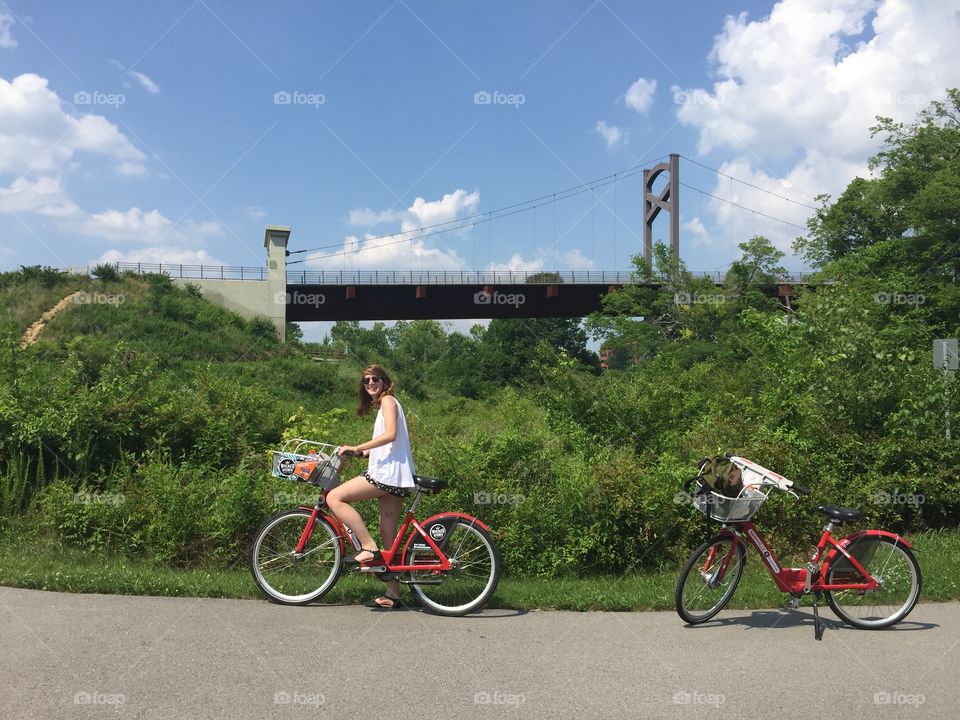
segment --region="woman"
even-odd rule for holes
[[[363,549],[347,562],[367,564],[373,561],[383,561],[380,551],[358,512],[350,505],[360,500],[379,498],[380,534],[385,548],[394,542],[402,506],[402,501],[414,487],[414,469],[405,417],[402,408],[393,395],[394,383],[381,365],[371,365],[362,371],[357,414],[364,417],[372,407],[377,410],[372,440],[355,446],[341,446],[340,453],[360,452],[369,457],[368,470],[333,489],[327,496],[327,504],[340,521],[355,533]],[[398,580],[386,582],[385,594],[367,604],[373,607],[395,609],[401,605]]]

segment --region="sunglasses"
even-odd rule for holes
[[[371,377],[366,377],[361,380],[363,385],[370,385],[378,383],[383,383],[384,379],[378,376],[369,376]]]

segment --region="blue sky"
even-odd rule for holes
[[[291,225],[291,249],[331,247],[307,257],[310,269],[627,269],[631,255],[641,252],[641,177],[467,230],[387,245],[377,236],[491,211],[644,164],[672,152],[721,171],[723,176],[685,160],[681,166],[681,252],[691,270],[723,270],[736,255],[736,244],[760,232],[788,251],[818,193],[839,193],[877,148],[866,132],[878,113],[907,121],[950,86],[960,85],[960,0],[807,0],[652,3],[621,0],[469,3],[374,0],[362,3],[183,0],[155,3],[0,1],[0,269],[32,264],[75,266],[109,259],[262,266],[264,224]],[[654,238],[666,239],[665,217]]]

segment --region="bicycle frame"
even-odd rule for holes
[[[750,520],[723,526],[721,533],[733,538],[730,549],[722,560],[716,579],[723,579],[740,542],[746,544],[744,537],[750,542],[764,561],[764,565],[781,593],[802,594],[813,592],[849,590],[872,591],[878,587],[877,579],[845,548],[863,536],[885,536],[911,549],[910,544],[896,534],[881,530],[863,530],[838,541],[831,535],[832,523],[828,523],[806,568],[784,568],[757,527]],[[823,580],[829,573],[830,566],[840,555],[868,581],[857,583],[827,583]],[[714,560],[712,550],[707,558],[706,567]],[[824,552],[829,547],[829,551],[824,559]]]
[[[451,570],[452,566],[448,557],[423,527],[435,521],[456,517],[464,518],[486,531],[490,532],[488,527],[478,519],[463,513],[448,512],[430,516],[422,524],[415,518],[415,511],[419,501],[421,491],[419,489],[413,502],[407,511],[390,548],[381,550],[384,565],[387,572],[398,572],[431,571],[442,572]],[[303,553],[309,542],[319,517],[323,518],[337,530],[342,558],[346,550],[347,527],[335,516],[321,511],[325,505],[325,491],[316,505],[302,505],[301,508],[312,512],[297,544],[296,553]],[[406,565],[393,560],[401,560],[407,553],[410,543],[422,538],[440,561]],[[399,550],[403,541],[403,550]]]

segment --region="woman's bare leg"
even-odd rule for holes
[[[362,547],[368,551],[378,549],[360,514],[350,505],[355,502],[384,496],[385,492],[370,484],[364,476],[357,476],[333,489],[328,494],[326,500],[328,506],[338,519],[354,532]],[[372,554],[367,558],[365,553],[358,553],[358,559],[364,563],[372,558]]]
[[[388,494],[379,497],[380,528],[382,541],[384,548],[390,547],[394,541],[403,504],[403,498]],[[400,597],[400,584],[396,579],[386,582],[386,595],[395,598]],[[394,562],[398,562],[399,558],[394,558]]]

